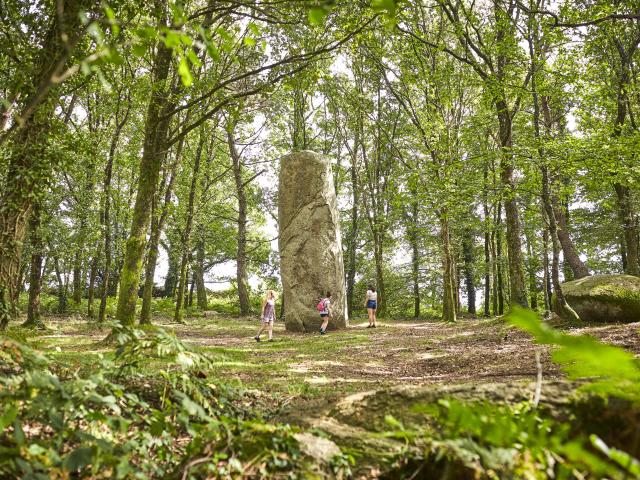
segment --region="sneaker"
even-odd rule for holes
[[[375,324],[370,327],[372,328],[376,328],[376,325]]]
[[[323,335],[327,334],[326,333],[326,331],[322,330],[320,330],[320,334]]]
[[[271,337],[269,340],[268,338],[268,342],[273,342],[273,340]]]
[[[253,338],[258,342],[260,342],[260,338],[261,337],[257,336]]]

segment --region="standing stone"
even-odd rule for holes
[[[329,329],[344,328],[348,323],[346,308],[345,283],[340,228],[340,221],[330,160],[311,151],[301,151],[284,156],[281,161],[279,183],[279,247],[286,330],[316,332],[322,323],[316,307],[318,302],[329,290],[332,294],[333,317],[329,324]]]

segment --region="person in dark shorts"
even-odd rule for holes
[[[320,316],[323,322],[320,328],[320,334],[323,335],[326,333],[327,326],[331,317],[332,310],[331,303],[331,292],[327,292],[326,297],[321,300],[322,308],[321,310],[320,303],[318,309],[320,312]]]
[[[369,285],[366,293],[365,304],[365,308],[367,309],[368,313],[369,324],[366,328],[375,328],[377,319],[376,314],[378,299],[375,286]]]

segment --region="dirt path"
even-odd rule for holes
[[[452,325],[439,322],[381,322],[377,329],[366,329],[366,323],[355,324],[345,331],[332,332],[325,336],[285,332],[281,323],[276,326],[273,343],[256,344],[252,338],[255,333],[255,322],[240,319],[232,328],[225,327],[219,332],[199,332],[191,326],[176,326],[177,334],[190,343],[207,347],[238,349],[247,353],[245,360],[259,362],[268,365],[286,365],[288,369],[274,372],[274,376],[296,374],[315,385],[361,382],[402,384],[453,383],[491,383],[536,378],[535,351],[541,351],[544,379],[553,379],[562,375],[551,361],[548,348],[533,343],[527,334],[508,326],[501,320],[464,319]],[[566,331],[573,334],[588,334],[636,353],[640,353],[640,323],[628,324],[584,326],[578,328],[562,327]]]

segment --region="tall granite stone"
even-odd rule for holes
[[[309,150],[289,154],[281,159],[279,183],[279,247],[286,329],[290,331],[317,331],[322,323],[316,307],[318,301],[329,290],[332,294],[333,317],[329,324],[329,329],[343,328],[347,326],[345,282],[340,230],[340,221],[330,160]]]

